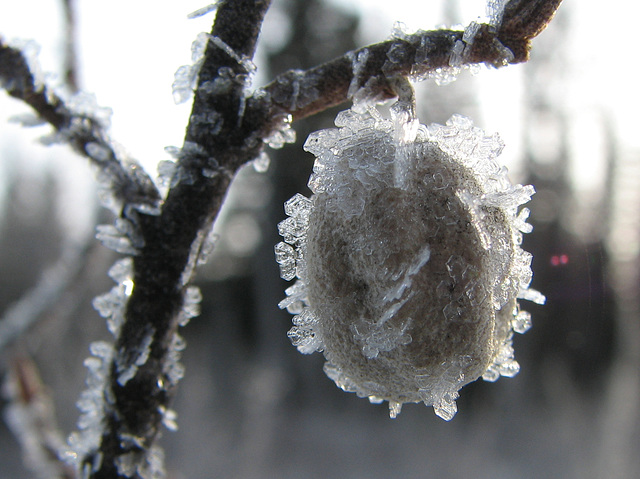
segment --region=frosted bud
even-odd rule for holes
[[[534,188],[511,184],[495,160],[503,145],[497,135],[488,136],[464,117],[455,116],[445,125],[418,125],[412,114],[383,118],[377,110],[369,107],[361,113],[351,110],[339,114],[336,123],[340,128],[311,133],[304,147],[317,157],[309,185],[314,194],[309,199],[298,194],[286,203],[287,218],[278,227],[284,240],[275,247],[282,278],[297,281],[280,305],[296,315],[288,337],[303,354],[321,350],[326,358],[325,372],[340,388],[376,402],[388,401],[392,418],[399,413],[404,402],[421,402],[433,406],[437,415],[449,421],[457,411],[455,401],[462,386],[481,377],[490,380],[518,373],[511,340],[513,333],[527,331],[531,316],[519,308],[516,298],[543,299],[542,294],[529,289],[531,256],[520,248],[522,233],[532,229],[525,221],[529,210],[518,213],[518,207],[529,200]]]

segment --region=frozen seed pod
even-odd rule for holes
[[[395,418],[404,402],[422,402],[433,406],[437,415],[448,421],[455,415],[459,388],[481,377],[488,380],[517,374],[519,367],[513,356],[512,333],[526,331],[531,317],[519,308],[517,297],[543,302],[545,297],[529,288],[531,255],[520,248],[522,233],[532,229],[525,221],[529,210],[517,211],[534,194],[533,186],[513,185],[495,161],[503,146],[498,136],[488,136],[464,117],[454,116],[444,125],[421,126],[411,116],[396,114],[393,119],[383,118],[375,108],[359,113],[349,109],[337,115],[336,128],[311,133],[304,148],[317,156],[309,183],[314,195],[308,199],[298,193],[284,205],[288,218],[278,225],[284,240],[275,247],[283,279],[297,279],[279,306],[295,314],[289,337],[303,354],[321,350],[326,358],[325,372],[340,388],[376,402],[389,401],[390,415]]]

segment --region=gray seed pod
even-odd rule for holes
[[[526,207],[518,213],[518,206],[530,200],[534,187],[510,184],[505,170],[494,163],[503,146],[497,135],[489,137],[464,117],[454,116],[444,125],[423,126],[405,115],[388,121],[372,108],[360,114],[349,109],[336,117],[337,128],[311,133],[304,148],[317,157],[309,184],[314,194],[309,200],[298,193],[284,205],[288,218],[278,225],[284,240],[275,247],[283,279],[298,279],[279,306],[295,314],[289,337],[303,354],[322,350],[327,360],[325,372],[340,388],[376,402],[388,401],[392,418],[396,416],[405,402],[424,402],[446,421],[456,414],[455,400],[461,387],[482,376],[486,381],[517,374],[519,367],[513,356],[512,333],[527,331],[531,315],[518,309],[517,297],[544,303],[544,296],[528,287],[531,280],[531,256],[520,248],[523,232],[529,232]]]

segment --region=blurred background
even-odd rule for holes
[[[281,279],[273,255],[283,202],[297,192],[309,195],[306,184],[314,159],[300,147],[311,131],[331,127],[339,108],[294,124],[299,142],[270,153],[271,166],[265,174],[246,167],[235,181],[216,228],[219,237],[211,261],[199,271],[197,282],[203,293],[202,314],[181,331],[189,344],[182,359],[187,371],[174,400],[179,429],[162,437],[170,478],[540,478],[628,478],[640,476],[640,297],[640,138],[637,117],[640,101],[633,72],[634,19],[640,8],[618,0],[597,7],[566,0],[548,29],[534,41],[530,63],[499,70],[482,68],[477,75],[463,70],[456,82],[440,87],[430,80],[417,85],[421,123],[444,122],[454,113],[464,114],[489,133],[499,132],[507,145],[501,158],[515,182],[535,184],[537,193],[529,206],[534,232],[524,239],[524,249],[533,253],[534,287],[548,296],[546,306],[524,305],[533,315],[533,329],[514,340],[521,371],[515,378],[473,383],[462,389],[456,417],[448,424],[423,405],[406,405],[397,419],[389,419],[386,405],[375,405],[339,390],[322,372],[323,356],[299,354],[286,337],[292,316],[276,308],[288,284]],[[112,219],[98,208],[91,169],[64,146],[43,147],[38,139],[49,132],[48,127],[26,128],[14,122],[29,109],[0,93],[0,380],[17,358],[32,357],[53,399],[64,436],[75,429],[78,413],[75,403],[84,386],[89,342],[110,338],[103,319],[91,307],[92,298],[114,286],[105,273],[117,257],[93,239],[96,225]],[[212,14],[189,21],[185,15],[203,6],[196,2],[75,0],[75,21],[66,22],[64,1],[44,0],[37,2],[4,2],[0,7],[0,33],[6,38],[32,39],[41,46],[40,59],[51,83],[65,86],[65,46],[70,38],[77,49],[77,85],[96,94],[99,104],[113,108],[112,135],[155,176],[166,146],[181,145],[190,105],[172,105],[171,86],[175,69],[190,62],[189,45],[199,31],[209,31]],[[468,23],[485,13],[483,0],[404,0],[384,1],[274,0],[262,33],[255,86],[290,68],[307,68],[361,46],[388,38],[394,21],[405,22],[410,30]],[[18,443],[5,424],[0,422],[0,478],[27,478]],[[14,318],[30,314],[37,319],[24,335],[13,337],[8,325]]]

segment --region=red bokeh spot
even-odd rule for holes
[[[568,264],[569,260],[569,258],[567,254],[562,254],[558,255],[554,255],[550,258],[550,262],[552,266],[559,266]]]

